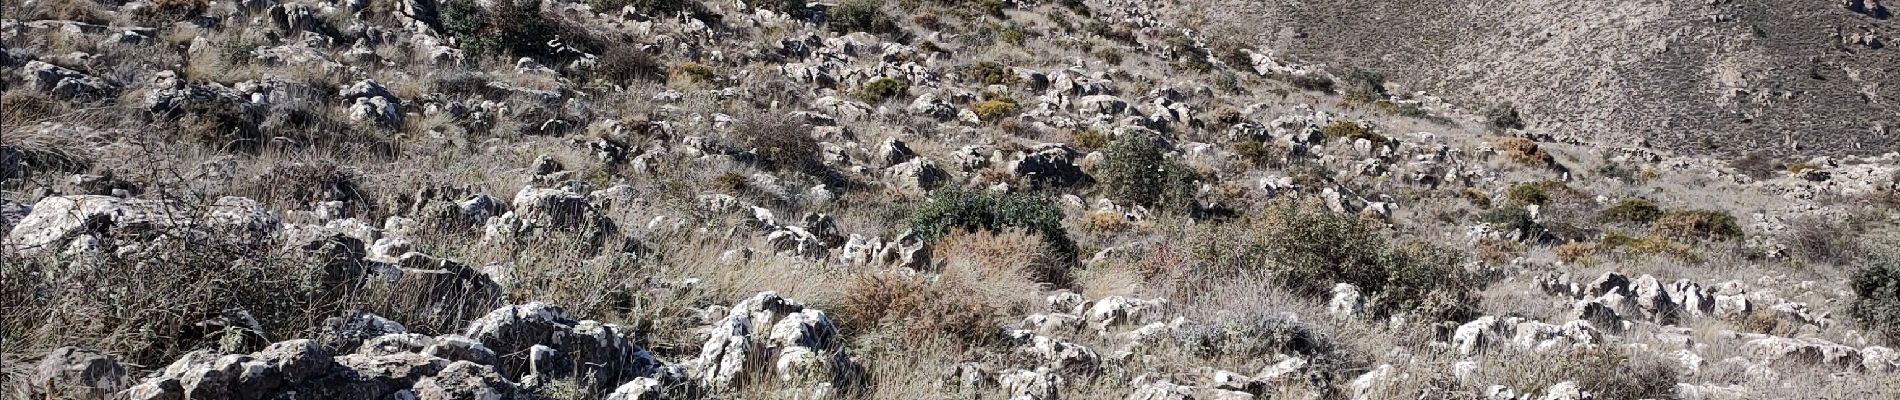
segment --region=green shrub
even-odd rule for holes
[[[1499,129],[1520,129],[1524,127],[1523,123],[1514,105],[1510,103],[1503,103],[1489,108],[1485,111],[1484,116],[1487,122],[1493,127]]]
[[[1079,149],[1092,150],[1103,148],[1108,144],[1108,138],[1106,134],[1092,128],[1079,129],[1072,133],[1072,144]]]
[[[1197,176],[1186,166],[1166,157],[1156,140],[1145,134],[1128,134],[1111,143],[1097,174],[1109,198],[1128,204],[1137,204],[1168,211],[1185,211],[1193,209]]]
[[[1031,35],[1031,33],[1018,24],[1012,23],[1001,25],[995,29],[1001,40],[1006,43],[1017,46],[1023,46]]]
[[[982,121],[989,122],[994,122],[1003,118],[1016,114],[1019,108],[1018,103],[1013,99],[1005,97],[997,97],[974,104],[971,109]]]
[[[1214,66],[1210,60],[1211,56],[1207,50],[1195,44],[1193,40],[1186,35],[1172,37],[1168,42],[1170,49],[1174,54],[1175,61],[1187,69],[1199,72],[1207,72],[1212,70]]]
[[[1071,261],[1076,257],[1076,247],[1061,224],[1063,216],[1062,210],[1048,199],[1024,194],[1004,194],[981,192],[947,191],[939,194],[913,212],[909,219],[911,228],[933,241],[955,230],[1000,232],[1009,228],[1019,228],[1038,235],[1061,257]]]
[[[882,11],[883,2],[879,0],[848,0],[827,11],[827,24],[833,31],[848,32],[888,33],[898,31],[896,23]]]
[[[987,85],[1011,85],[1016,83],[1021,79],[1008,67],[995,62],[984,61],[971,64],[963,68],[965,72],[970,78]]]
[[[1344,100],[1349,102],[1362,103],[1370,103],[1382,100],[1387,96],[1385,85],[1386,80],[1383,74],[1376,72],[1360,69],[1355,69],[1344,77],[1346,87],[1343,93]]]
[[[1890,344],[1900,345],[1900,258],[1889,254],[1883,254],[1864,259],[1859,267],[1850,278],[1849,286],[1855,296],[1849,307],[1850,314],[1865,329],[1882,337]]]
[[[1496,208],[1486,212],[1482,217],[1482,221],[1490,225],[1493,230],[1508,232],[1519,232],[1528,236],[1541,234],[1545,229],[1534,220],[1528,210],[1519,206],[1512,205]]]
[[[614,13],[627,6],[632,6],[640,12],[653,17],[670,17],[681,12],[698,13],[705,11],[705,6],[697,1],[691,0],[585,0],[589,5],[597,11],[607,13]],[[778,4],[783,12],[784,4]],[[801,7],[803,2],[797,2]],[[781,2],[787,4],[793,2]]]
[[[1614,205],[1603,210],[1599,215],[1601,220],[1608,222],[1624,222],[1642,224],[1647,224],[1654,221],[1662,215],[1662,210],[1652,201],[1638,197],[1629,197],[1621,200]]]
[[[1515,185],[1506,191],[1506,199],[1518,205],[1542,205],[1550,202],[1550,195],[1546,186],[1535,182]]]
[[[597,52],[600,47],[599,40],[585,30],[574,28],[541,12],[539,0],[497,0],[485,9],[472,0],[451,0],[443,4],[439,22],[445,33],[459,41],[463,50],[475,58],[508,56],[533,58],[544,62],[575,58],[577,54],[559,52],[547,43],[554,41],[588,52]]]
[[[1321,129],[1322,134],[1328,138],[1366,139],[1376,144],[1382,144],[1388,140],[1388,138],[1372,132],[1371,129],[1362,124],[1352,121],[1341,120],[1329,124]]]
[[[1652,225],[1652,230],[1657,234],[1668,237],[1683,239],[1701,239],[1722,240],[1741,236],[1742,232],[1734,217],[1724,212],[1712,210],[1671,210],[1659,216]]]
[[[1328,77],[1316,75],[1294,75],[1287,80],[1293,87],[1306,91],[1314,91],[1326,93],[1332,93],[1335,89],[1335,82]]]
[[[1272,205],[1239,231],[1208,230],[1194,242],[1196,259],[1214,266],[1194,273],[1199,279],[1247,277],[1249,273],[1264,272],[1279,285],[1305,297],[1326,298],[1337,283],[1351,283],[1368,297],[1368,311],[1379,318],[1408,312],[1437,320],[1462,320],[1475,314],[1477,297],[1473,295],[1482,284],[1461,266],[1463,254],[1419,243],[1390,244],[1375,226],[1356,216],[1333,213],[1308,205],[1284,202]]]
[[[1274,147],[1271,143],[1250,139],[1235,143],[1233,152],[1237,155],[1256,164],[1263,165],[1269,165],[1274,158],[1275,152]]]
[[[896,97],[905,96],[908,92],[908,83],[904,81],[885,77],[879,77],[868,82],[857,92],[857,97],[868,102],[877,102]]]

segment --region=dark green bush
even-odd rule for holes
[[[1515,204],[1526,205],[1541,205],[1550,201],[1550,195],[1544,185],[1540,185],[1536,183],[1523,183],[1514,186],[1507,190],[1506,198]]]
[[[1662,215],[1662,210],[1652,201],[1638,197],[1629,197],[1621,200],[1614,205],[1603,210],[1600,214],[1600,219],[1606,222],[1622,222],[1642,224],[1647,224],[1654,221]]]
[[[706,11],[704,5],[695,0],[588,0],[585,2],[597,11],[610,13],[615,12],[627,6],[632,6],[641,13],[655,17],[669,17],[682,12],[693,13],[698,13]],[[783,3],[777,6],[784,7]],[[798,2],[801,6],[803,2]]]
[[[1506,232],[1521,232],[1527,235],[1539,234],[1545,229],[1532,218],[1528,210],[1519,206],[1512,205],[1497,208],[1486,212],[1481,219],[1495,230]]]
[[[905,96],[908,92],[908,85],[905,81],[884,77],[879,77],[868,82],[858,91],[857,97],[868,102],[877,102],[896,97]]]
[[[1193,208],[1197,176],[1191,169],[1177,161],[1168,158],[1154,139],[1147,134],[1129,134],[1111,143],[1099,171],[1098,176],[1108,197],[1124,203],[1141,205],[1167,211],[1187,211]]]
[[[827,11],[827,24],[833,31],[846,32],[888,33],[899,30],[894,21],[881,10],[883,2],[879,0],[848,0]]]
[[[1316,75],[1295,75],[1288,78],[1288,83],[1297,88],[1306,91],[1314,91],[1326,93],[1333,93],[1335,89],[1335,82],[1328,77]]]
[[[1860,325],[1869,331],[1881,336],[1890,344],[1900,345],[1900,257],[1888,254],[1884,254],[1862,259],[1860,268],[1850,277],[1849,286],[1855,296],[1849,308],[1850,313]]]
[[[995,62],[985,61],[971,64],[963,68],[970,78],[987,85],[1009,85],[1017,83],[1020,79],[1009,67]]]
[[[1063,216],[1062,210],[1048,199],[1025,194],[1002,194],[983,192],[950,191],[941,193],[914,211],[909,218],[910,226],[930,240],[940,238],[954,230],[999,232],[1008,228],[1020,228],[1038,235],[1055,250],[1056,254],[1069,260],[1074,260],[1076,253],[1075,243],[1070,239],[1061,224]]]
[[[473,57],[527,57],[546,62],[560,61],[579,57],[576,53],[559,51],[547,43],[555,42],[587,52],[598,52],[600,41],[587,31],[570,26],[563,21],[542,13],[538,0],[497,0],[485,10],[473,0],[451,0],[443,4],[440,14],[441,24],[445,33],[459,41],[463,50]]]
[[[1499,129],[1520,129],[1524,127],[1523,123],[1517,110],[1513,104],[1509,103],[1504,103],[1488,108],[1484,114],[1487,122],[1493,127]]]
[[[1371,103],[1384,99],[1387,95],[1385,84],[1386,80],[1383,74],[1377,72],[1360,69],[1354,69],[1345,76],[1345,88],[1343,92],[1344,100],[1351,102],[1364,103]]]

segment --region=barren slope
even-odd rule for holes
[[[1501,1],[1416,0],[1412,1],[1210,0],[1220,4],[1218,13],[1183,17],[1215,19],[1209,29],[1252,34],[1291,57],[1329,64],[1338,69],[1363,68],[1383,72],[1395,81],[1471,104],[1515,102],[1535,128],[1607,141],[1646,137],[1657,145],[1683,151],[1727,153],[1760,150],[1799,153],[1880,153],[1896,144],[1890,133],[1900,126],[1900,94],[1893,89],[1900,76],[1900,51],[1888,46],[1897,35],[1893,20],[1844,8],[1839,1],[1720,0],[1711,2],[1505,0]]]

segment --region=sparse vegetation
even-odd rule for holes
[[[1693,239],[1724,240],[1741,236],[1742,232],[1732,216],[1722,211],[1710,210],[1672,210],[1664,213],[1656,218],[1652,226],[1653,231],[1660,235],[1674,238]]]
[[[1885,348],[1900,345],[1899,164],[1864,154],[1893,148],[1875,117],[1892,104],[1858,101],[1853,92],[1884,83],[1864,31],[1842,36],[1838,69],[1747,76],[1733,91],[1683,86],[1657,59],[1703,60],[1694,42],[1598,76],[1549,67],[1667,27],[1701,37],[1722,24],[1678,23],[1698,13],[1641,13],[1609,34],[1487,41],[1509,54],[1447,76],[1439,43],[1380,53],[1360,47],[1451,32],[1417,18],[1467,20],[1431,4],[1390,5],[1384,14],[1317,5],[1296,13],[1120,2],[971,0],[835,1],[581,0],[582,5],[531,0],[336,3],[40,0],[3,4],[0,109],[0,398],[225,398],[383,398],[478,392],[502,399],[841,397],[870,399],[1223,397],[1300,398],[1558,398],[1675,398],[1740,393],[1759,398],[1896,398]],[[1828,4],[1768,3],[1758,8],[1815,7],[1792,15],[1858,18]],[[1533,8],[1501,5],[1484,15],[1511,23]],[[1766,39],[1785,15],[1755,13]],[[1770,62],[1786,40],[1755,41]],[[1529,52],[1504,47],[1554,45],[1574,52]],[[1601,12],[1563,14],[1596,27]],[[245,358],[244,373],[214,380]]]
[[[670,85],[681,86],[706,85],[718,82],[720,78],[717,70],[713,67],[702,64],[687,62],[675,64],[668,69],[667,80]]]
[[[1500,152],[1505,155],[1511,160],[1525,165],[1541,167],[1555,166],[1555,158],[1543,149],[1540,145],[1528,139],[1512,137],[1497,141],[1497,146]]]
[[[604,80],[618,84],[627,84],[638,81],[653,82],[663,82],[667,77],[668,69],[651,55],[639,50],[621,46],[614,46],[608,48],[605,54],[599,57],[595,73]]]

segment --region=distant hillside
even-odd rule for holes
[[[1469,104],[1515,102],[1535,129],[1607,141],[1647,138],[1656,146],[1697,153],[1734,153],[1763,150],[1787,154],[1878,153],[1894,149],[1900,124],[1900,36],[1890,6],[1854,1],[1856,10],[1832,0],[1595,1],[1523,0],[1463,1],[1441,0],[1207,0],[1218,4],[1219,13],[1192,6],[1195,15],[1177,17],[1213,19],[1204,25],[1218,34],[1250,34],[1287,57],[1344,68],[1363,68],[1382,72],[1393,81]]]

